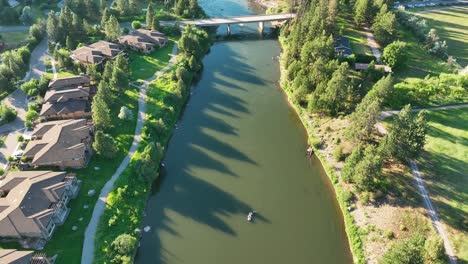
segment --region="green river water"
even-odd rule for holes
[[[204,60],[204,69],[200,80],[194,87],[192,96],[169,144],[164,162],[165,168],[157,188],[149,199],[144,224],[150,226],[151,230],[143,235],[135,263],[174,263],[205,264],[264,263],[268,264],[333,263],[353,263],[343,224],[342,216],[334,196],[333,190],[317,158],[310,159],[304,154],[307,147],[306,133],[294,111],[288,104],[284,94],[278,86],[279,68],[277,57],[280,53],[279,41],[255,34],[256,28],[245,26],[233,27],[235,38],[216,42]],[[252,14],[259,12],[244,0],[198,0],[209,16],[226,16]],[[252,222],[246,222],[246,216],[250,210],[259,211]],[[222,26],[218,32],[224,32]]]

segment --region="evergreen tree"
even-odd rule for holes
[[[93,147],[97,154],[101,155],[107,158],[113,158],[117,152],[118,150],[116,146],[118,146],[113,138],[113,137],[108,134],[106,134],[100,130],[98,130],[95,135],[95,138],[93,143]]]
[[[425,116],[425,111],[421,111],[416,114],[412,112],[411,106],[407,104],[400,112],[397,117],[392,122],[389,136],[390,140],[389,148],[391,149],[396,157],[404,161],[416,158],[423,149],[425,144],[425,139],[427,131],[427,122]]]
[[[117,0],[115,1],[117,8],[118,11],[119,9],[120,14],[126,16],[124,15],[128,15],[130,12],[130,5],[129,0]]]
[[[112,125],[111,121],[110,110],[108,106],[104,100],[100,97],[96,97],[93,99],[92,108],[92,117],[94,124],[97,129],[104,130],[108,129]]]
[[[158,18],[155,16],[152,21],[151,28],[153,30],[159,30],[160,28],[160,24]]]
[[[105,34],[108,40],[112,41],[117,39],[120,37],[121,33],[121,31],[119,23],[117,19],[112,15],[111,15],[105,26]]]
[[[104,28],[105,28],[106,25],[108,20],[109,20],[110,16],[110,12],[108,8],[106,7],[105,7],[103,12],[102,14],[101,23],[101,27]]]
[[[378,120],[379,120],[381,108],[382,103],[389,94],[392,88],[392,77],[388,75],[377,82],[358,105],[355,111],[350,116],[351,124],[346,131],[349,137],[356,141],[368,139],[371,135]]]
[[[385,46],[392,42],[396,37],[396,20],[394,12],[387,12],[387,6],[388,5],[384,4],[381,9],[378,15],[376,16],[375,21],[371,28],[377,41],[384,46]]]
[[[111,86],[112,86],[115,91],[119,91],[121,92],[128,88],[129,79],[128,74],[128,63],[126,58],[121,55],[118,55],[115,60],[111,78],[110,81]]]
[[[140,158],[136,163],[134,167],[138,175],[144,179],[148,181],[153,181],[157,175],[157,168],[160,160],[161,160],[164,150],[164,148],[158,143],[154,143],[152,142],[147,145],[142,153],[141,152]]]
[[[319,103],[319,107],[316,111],[323,111],[331,115],[336,115],[340,111],[344,109],[348,95],[348,90],[349,82],[348,78],[349,66],[347,62],[341,64],[337,70],[333,73],[332,78],[328,81],[326,89],[324,93],[320,95]]]
[[[152,28],[153,22],[155,16],[153,7],[151,3],[149,3],[147,8],[146,19],[146,24],[147,28]]]
[[[59,40],[59,36],[60,32],[58,19],[53,10],[51,10],[48,15],[47,24],[47,33],[51,41],[55,41],[55,42]]]
[[[114,96],[111,91],[109,86],[105,81],[101,81],[98,86],[98,88],[95,97],[96,99],[96,97],[100,99],[105,102],[107,106],[111,106],[113,104],[114,100]]]
[[[104,71],[102,75],[102,81],[109,83],[111,78],[112,78],[113,67],[113,63],[111,61],[107,61],[105,67],[104,66]]]
[[[353,176],[353,180],[356,184],[357,191],[375,191],[378,187],[382,171],[382,158],[379,152],[379,149],[373,145],[370,145],[365,148],[362,159],[359,161],[354,169]]]
[[[95,84],[100,82],[101,78],[101,74],[100,73],[97,69],[97,65],[95,64],[87,64],[86,67],[86,73],[89,77],[90,76],[91,81]]]
[[[66,46],[68,50],[73,50],[75,46],[74,45],[73,41],[71,40],[70,36],[67,36],[66,39]]]
[[[370,8],[369,0],[356,0],[354,8],[354,20],[357,26],[361,25],[363,23],[368,21]]]

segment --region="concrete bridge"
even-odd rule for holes
[[[229,17],[217,18],[198,19],[194,20],[172,21],[162,21],[161,24],[163,26],[173,26],[177,25],[179,26],[192,25],[201,27],[218,26],[223,25],[227,25],[228,35],[231,31],[230,25],[234,24],[255,23],[259,23],[259,30],[262,32],[264,28],[264,22],[279,22],[288,21],[294,18],[296,15],[292,13],[286,13],[284,14],[258,15]]]

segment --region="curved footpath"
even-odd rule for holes
[[[94,208],[93,213],[85,232],[81,262],[83,264],[93,264],[95,243],[95,239],[98,223],[104,211],[108,195],[113,189],[115,182],[123,171],[124,171],[129,164],[131,159],[138,147],[141,140],[141,133],[146,117],[146,93],[149,84],[167,70],[174,65],[178,49],[177,43],[175,44],[172,51],[172,57],[169,62],[164,68],[157,72],[151,77],[145,80],[143,84],[140,86],[138,104],[138,113],[137,122],[134,135],[134,139],[126,157],[124,159],[114,174],[101,190],[99,197]]]
[[[417,164],[416,160],[411,160],[410,163],[411,172],[414,179],[419,190],[419,194],[422,196],[424,204],[429,213],[429,216],[435,229],[444,242],[444,246],[447,254],[449,258],[450,264],[457,264],[457,259],[453,248],[448,237],[448,235],[443,226],[439,218],[436,210],[431,201],[429,194],[421,177]],[[430,111],[439,110],[459,108],[463,108],[468,107],[468,103],[463,104],[453,105],[413,109],[415,112],[423,110],[432,110]],[[380,119],[382,120],[392,115],[398,114],[401,111],[397,110],[389,110],[387,111],[382,111],[380,115]],[[383,135],[388,134],[386,130],[383,126],[381,121],[376,124],[378,132]]]

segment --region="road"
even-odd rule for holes
[[[11,155],[15,151],[17,144],[17,136],[21,134],[19,130],[24,128],[24,123],[28,105],[27,96],[19,89],[17,89],[3,100],[7,105],[13,108],[17,111],[17,118],[13,121],[7,124],[0,126],[0,135],[4,135],[8,133],[4,144],[0,149],[0,168],[4,168],[7,163],[7,157]],[[45,66],[44,62],[47,57],[51,57],[47,52],[47,40],[45,37],[34,50],[31,54],[30,63],[30,70],[22,80],[27,81],[33,78],[40,78],[45,72]]]
[[[152,81],[158,77],[164,72],[174,65],[176,56],[178,50],[177,43],[172,50],[172,57],[168,64],[164,68],[157,72],[150,78],[144,81],[139,90],[138,111],[137,122],[134,135],[134,139],[128,153],[114,174],[101,190],[99,197],[94,208],[92,216],[86,229],[85,234],[81,263],[84,264],[92,264],[94,258],[95,238],[98,225],[101,217],[105,209],[107,198],[109,194],[112,190],[116,181],[120,175],[126,168],[129,164],[132,157],[137,150],[141,140],[141,133],[146,117],[146,95],[147,89],[151,81]]]
[[[28,31],[30,27],[31,26],[0,26],[0,32],[4,32],[21,31]]]
[[[376,59],[377,62],[380,62],[381,53],[380,48],[380,46],[376,41],[372,32],[369,28],[368,26],[364,27],[364,28],[367,39],[368,45],[370,47],[373,54]]]

